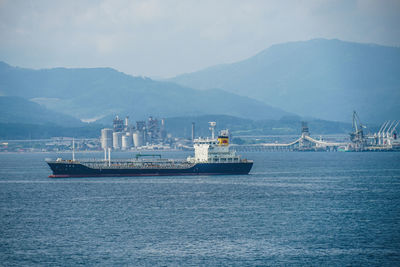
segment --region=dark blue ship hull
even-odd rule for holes
[[[102,167],[91,168],[76,162],[47,162],[54,174],[48,177],[55,178],[80,177],[113,177],[136,176],[166,176],[189,175],[241,175],[248,174],[252,167],[253,163],[252,161],[233,163],[198,163],[186,168],[111,168],[106,166]]]

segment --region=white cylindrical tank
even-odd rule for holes
[[[122,143],[122,137],[123,133],[121,132],[114,132],[112,136],[113,136],[113,149],[117,149],[115,150],[121,149]]]
[[[105,128],[101,130],[101,145],[102,149],[104,149],[111,148],[113,144],[112,142],[113,138],[113,130],[109,128]]]
[[[133,142],[135,147],[139,147],[143,146],[143,136],[142,132],[138,131],[135,131],[133,134]]]
[[[131,134],[130,133],[126,133],[126,135],[123,135],[122,138],[122,150],[126,150],[132,148],[133,139]]]

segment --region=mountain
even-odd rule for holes
[[[400,119],[400,48],[368,44],[353,43],[336,40],[316,39],[303,42],[295,42],[275,45],[246,60],[235,63],[215,66],[197,72],[180,75],[169,80],[192,88],[203,89],[219,88],[237,94],[261,100],[266,103],[303,116],[311,116],[330,120],[351,121],[352,111],[357,110],[363,121],[378,123],[388,119]]]
[[[13,123],[38,124],[38,125],[49,124],[49,123],[67,126],[80,126],[84,125],[81,121],[71,116],[65,115],[57,112],[51,111],[44,107],[36,103],[25,99],[20,97],[16,97],[0,96],[0,123]]]
[[[170,82],[154,81],[148,78],[134,77],[109,68],[68,69],[60,68],[37,70],[13,67],[3,62],[0,65],[0,95],[21,97],[32,100],[43,105],[52,110],[73,116],[80,119],[95,120],[102,118],[109,119],[116,114],[129,115],[133,120],[143,119],[150,115],[160,117],[207,114],[223,114],[247,118],[262,119],[276,119],[289,114],[281,109],[272,107],[260,101],[217,89],[203,91],[181,86]]]

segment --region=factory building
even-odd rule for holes
[[[114,132],[123,132],[124,128],[124,121],[117,116],[116,116],[113,121],[113,126]]]
[[[127,150],[140,147],[147,145],[161,144],[167,137],[165,126],[165,120],[162,118],[160,126],[160,121],[157,118],[149,117],[147,121],[136,121],[136,127],[129,124],[129,117],[127,116],[124,120],[119,118],[117,115],[113,120],[113,128],[106,128],[101,130],[101,148],[106,149],[111,148],[115,150]]]
[[[160,138],[160,129],[159,124],[157,119],[152,117],[150,117],[148,118],[147,131],[147,141],[150,143],[154,143],[154,141]]]

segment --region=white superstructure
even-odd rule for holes
[[[194,147],[195,153],[194,157],[188,157],[188,162],[199,163],[236,163],[241,161],[239,156],[236,153],[236,151],[230,149],[228,131],[226,130],[221,132],[217,139],[213,138],[199,138],[194,140]]]

